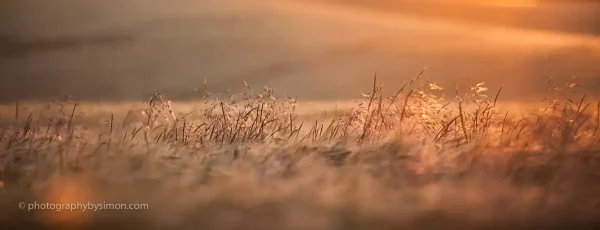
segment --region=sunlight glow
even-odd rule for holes
[[[522,8],[537,7],[539,4],[539,0],[489,0],[485,1],[477,0],[466,0],[465,2],[482,5],[492,6],[505,7]]]

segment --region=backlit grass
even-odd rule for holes
[[[590,229],[600,214],[599,153],[600,103],[578,91],[578,83],[548,81],[548,95],[527,113],[517,115],[497,107],[504,88],[490,89],[482,82],[466,88],[446,89],[425,79],[422,74],[396,89],[383,88],[374,76],[370,89],[351,110],[322,111],[316,118],[300,117],[295,110],[302,105],[296,98],[279,94],[269,87],[255,88],[246,83],[247,91],[241,94],[211,93],[206,88],[198,90],[203,99],[197,108],[180,111],[177,104],[159,91],[146,103],[126,111],[116,111],[109,116],[90,119],[74,100],[57,100],[42,109],[28,109],[26,104],[15,103],[13,111],[4,110],[0,141],[0,152],[3,164],[1,205],[4,225],[15,228],[100,229],[393,229],[529,229],[537,228]],[[18,208],[19,201],[34,202],[72,203],[77,202],[148,203],[149,210],[60,211],[25,211]]]

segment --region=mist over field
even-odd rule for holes
[[[101,101],[144,100],[158,88],[174,99],[191,99],[198,95],[193,88],[201,88],[206,77],[209,91],[243,90],[243,80],[258,87],[265,85],[300,99],[321,101],[360,98],[359,92],[369,90],[366,86],[376,71],[384,85],[395,87],[406,83],[427,66],[427,78],[449,88],[485,81],[493,88],[507,87],[502,99],[538,99],[547,88],[543,83],[551,76],[568,79],[574,75],[589,89],[600,87],[600,38],[595,34],[488,25],[413,14],[391,10],[380,10],[365,3],[345,3],[341,1],[185,0],[76,1],[8,0],[0,4],[0,99],[5,102],[20,100],[45,100],[70,94],[76,99]],[[594,8],[581,6],[587,12]],[[589,23],[589,17],[580,23]],[[569,16],[575,11],[570,7]]]

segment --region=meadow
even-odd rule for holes
[[[545,83],[549,89],[545,98],[519,115],[497,105],[505,88],[490,90],[483,81],[464,88],[448,89],[427,80],[422,73],[396,89],[384,88],[373,75],[371,90],[349,108],[316,112],[317,116],[301,116],[295,111],[303,103],[268,87],[254,87],[243,81],[248,90],[239,94],[198,89],[202,99],[194,109],[178,109],[178,103],[159,91],[145,103],[127,109],[99,112],[97,116],[85,116],[96,107],[68,99],[39,104],[17,103],[3,107],[0,141],[2,161],[2,225],[14,229],[199,229],[539,229],[596,229],[600,212],[599,184],[600,103],[579,90],[580,86],[575,79],[551,79]],[[35,202],[56,203],[96,202],[149,204],[148,210],[109,210],[89,211],[20,210],[17,202]]]
[[[271,229],[276,230],[383,229],[598,229],[600,210],[600,130],[600,74],[600,42],[594,26],[597,6],[549,7],[544,18],[525,9],[513,27],[484,25],[473,18],[461,21],[397,11],[361,0],[347,5],[338,1],[210,0],[129,0],[77,1],[6,0],[0,7],[0,213],[0,226],[7,229]],[[142,209],[63,210],[29,209],[31,204],[136,204]],[[494,16],[475,10],[473,16]]]

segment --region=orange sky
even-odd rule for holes
[[[539,1],[540,0],[489,0],[485,1],[479,0],[461,0],[459,1],[465,2],[478,4],[489,5],[497,6],[510,7],[533,7],[538,5]]]

